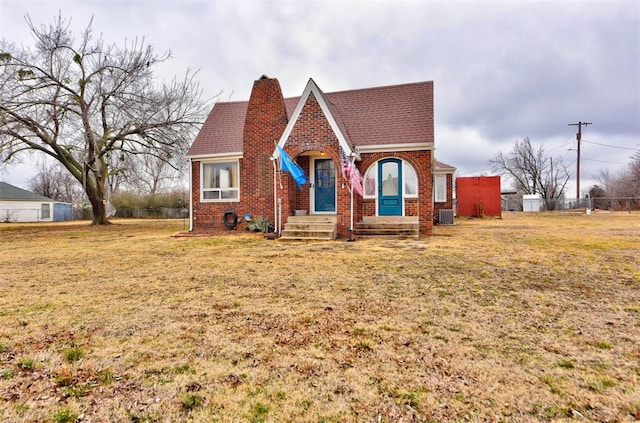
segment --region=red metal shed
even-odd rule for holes
[[[501,216],[500,176],[478,176],[474,177],[459,177],[456,179],[457,211],[458,216],[473,216],[477,217],[488,216]]]

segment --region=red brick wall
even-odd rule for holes
[[[343,180],[340,170],[341,159],[338,140],[315,97],[311,94],[303,108],[286,142],[285,149],[292,158],[304,169],[307,176],[309,176],[310,168],[310,162],[309,157],[299,155],[305,152],[310,151],[324,152],[326,158],[331,158],[335,163],[337,174],[336,183],[337,187],[336,212],[338,219],[338,236],[345,237],[349,235],[350,215],[350,194],[346,184],[343,184]],[[310,210],[309,186],[305,185],[302,190],[298,190],[292,181],[293,189],[289,189],[290,202],[291,206],[287,208],[283,203],[283,216],[291,215],[295,209]],[[283,179],[291,179],[288,173],[283,173]]]
[[[269,158],[274,150],[277,142],[284,130],[288,121],[285,105],[278,80],[264,77],[254,82],[246,114],[243,138],[243,156],[240,160],[240,202],[200,202],[200,162],[194,160],[192,172],[194,232],[211,232],[228,230],[222,223],[224,212],[232,210],[240,217],[249,212],[253,217],[262,216],[275,222],[273,191],[273,165]],[[245,228],[242,223],[238,228]]]
[[[226,211],[233,210],[241,217],[247,212],[255,216],[264,216],[275,222],[273,191],[273,167],[267,166],[268,171],[264,171],[264,159],[271,154],[287,123],[286,112],[278,80],[272,79],[261,79],[255,82],[248,107],[244,133],[244,154],[240,162],[240,202],[200,203],[200,163],[194,160],[192,174],[193,188],[194,232],[227,231],[221,220]],[[310,171],[310,158],[301,154],[310,151],[318,151],[334,161],[336,167],[338,234],[342,238],[349,235],[351,198],[347,183],[340,172],[341,160],[338,140],[313,94],[308,99],[286,142],[285,149],[292,159],[300,165],[308,176]],[[420,198],[405,199],[405,215],[419,216],[420,232],[426,235],[431,234],[433,221],[432,186],[431,174],[432,170],[431,151],[362,154],[362,161],[355,163],[361,174],[376,161],[384,158],[393,157],[408,161],[417,171]],[[278,197],[282,198],[282,209],[283,221],[297,209],[310,210],[309,185],[298,188],[288,172],[278,172],[276,185]],[[376,216],[375,200],[364,200],[354,193],[354,222],[360,221],[364,215]],[[259,172],[261,161],[263,170]]]
[[[408,151],[410,152],[382,153],[361,154],[361,161],[356,163],[360,173],[364,175],[367,169],[377,161],[386,158],[396,158],[406,161],[412,165],[416,171],[418,179],[418,198],[404,198],[405,203],[404,206],[406,216],[418,216],[420,225],[420,233],[424,235],[431,235],[433,225],[432,194],[432,155],[431,151]],[[362,211],[365,211],[367,216],[376,216],[375,204],[375,200],[364,200],[364,207],[360,210],[360,214],[356,214],[357,221],[363,217]]]

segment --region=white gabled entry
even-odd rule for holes
[[[335,119],[328,106],[323,93],[312,78],[310,78],[295,108],[283,133],[278,141],[277,146],[284,149],[286,142],[299,118],[303,108],[311,94],[313,94],[337,139],[340,147],[352,160],[360,159],[359,154],[351,148]],[[312,188],[310,202],[312,211],[316,213],[335,213],[337,206],[337,191],[334,197],[334,212],[318,209],[319,204],[316,204],[314,198],[317,193]],[[351,196],[351,230],[353,230],[353,193]],[[272,155],[272,159],[276,160],[280,157],[276,146]],[[277,200],[274,200],[274,214],[278,216],[278,209]],[[310,181],[315,181],[316,175],[309,175]],[[312,164],[313,172],[315,172],[315,160],[312,160]],[[333,180],[337,181],[337,169],[333,169],[336,176]],[[274,192],[276,181],[274,172]],[[340,166],[340,163],[334,163],[334,166]]]
[[[352,150],[341,131],[326,102],[324,94],[319,88],[312,78],[310,78],[295,108],[283,133],[278,142],[279,147],[284,148],[286,141],[290,135],[292,130],[301,114],[303,108],[311,94],[313,94],[319,105],[322,111],[329,123],[332,130],[336,136],[342,149],[346,152],[348,156],[359,158],[359,154]],[[273,157],[278,158],[277,149],[274,148]]]

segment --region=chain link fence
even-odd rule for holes
[[[562,210],[567,211],[577,209],[606,210],[611,211],[640,211],[640,197],[600,197],[598,198],[560,199],[551,200],[539,199],[539,211],[547,211]],[[522,196],[516,195],[502,195],[502,211],[523,211],[523,203]]]
[[[115,217],[126,218],[151,218],[164,219],[183,218],[188,216],[188,210],[185,208],[172,208],[161,207],[157,208],[121,208],[116,210]]]

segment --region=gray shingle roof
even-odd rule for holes
[[[54,201],[54,200],[9,184],[4,182],[0,182],[0,200],[10,200],[17,201],[21,200],[26,201],[37,201],[50,202]]]

